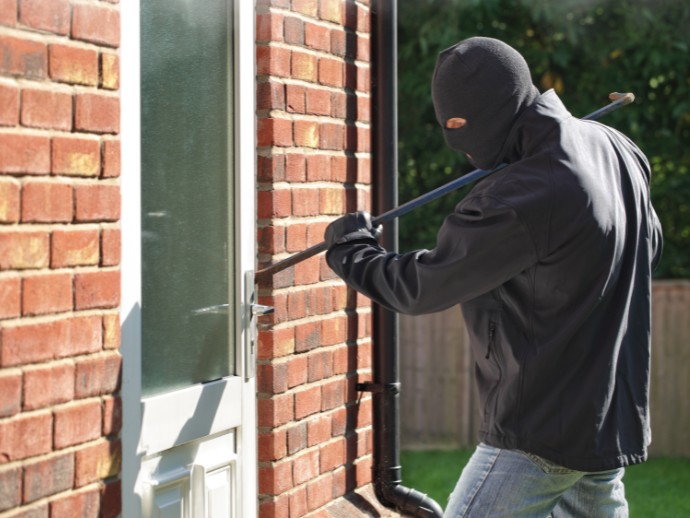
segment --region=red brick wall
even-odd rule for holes
[[[369,2],[349,0],[263,0],[258,2],[256,26],[257,52],[258,164],[258,239],[260,263],[265,265],[321,242],[327,223],[345,212],[370,208],[370,127]],[[371,483],[371,397],[356,392],[355,384],[371,378],[370,301],[347,290],[326,265],[323,254],[285,270],[260,286],[260,300],[277,308],[273,317],[262,317],[259,349],[258,384],[260,517],[330,516],[329,510],[342,496]]]
[[[120,511],[120,370],[118,305],[120,297],[119,98],[119,0],[0,0],[0,516],[117,516]]]

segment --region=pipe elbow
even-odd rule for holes
[[[417,518],[443,518],[443,510],[438,503],[419,491],[396,484],[386,483],[379,481],[374,484],[375,492],[379,500],[388,507],[393,508]]]

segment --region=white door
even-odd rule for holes
[[[123,515],[128,517],[193,518],[256,517],[256,413],[252,327],[253,270],[255,250],[254,179],[254,100],[253,3],[236,0],[141,0],[122,3],[122,80],[123,306],[122,310],[123,392]]]

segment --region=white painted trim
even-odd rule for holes
[[[131,518],[140,518],[142,502],[136,491],[136,484],[145,450],[140,447],[147,442],[148,433],[142,437],[142,414],[146,408],[154,409],[150,402],[141,403],[141,236],[140,187],[141,176],[140,89],[140,0],[123,0],[120,5],[121,29],[120,70],[122,176],[121,180],[122,212],[121,317],[122,323],[123,385],[122,392],[123,408],[122,515]],[[255,189],[256,161],[254,3],[246,0],[230,0],[234,10],[235,59],[237,64],[235,82],[235,168],[235,189],[237,204],[235,222],[244,222],[237,231],[236,288],[238,294],[244,293],[245,272],[255,270],[256,244],[256,193]],[[237,481],[236,497],[242,500],[253,494],[253,502],[240,501],[243,518],[255,518],[258,514],[257,490],[256,379],[245,380],[242,376],[222,386],[229,387],[240,382],[242,395],[241,402],[223,399],[223,406],[240,404],[242,424],[236,430],[238,442],[238,471],[243,474]],[[243,358],[247,308],[238,304],[236,308],[238,365],[238,374],[242,374]],[[203,389],[194,394],[190,390],[190,400],[205,397]],[[220,392],[222,398],[228,398],[224,387]]]
[[[121,123],[121,185],[122,207],[121,226],[122,236],[121,287],[121,324],[122,328],[121,347],[123,362],[122,402],[123,406],[122,453],[122,516],[137,518],[141,513],[141,502],[135,491],[135,485],[141,465],[141,458],[138,452],[139,436],[141,424],[141,245],[140,181],[141,171],[140,82],[140,0],[124,0],[120,5],[121,30],[120,67]]]
[[[236,125],[234,134],[236,145],[237,189],[240,211],[235,220],[245,222],[238,231],[239,241],[239,251],[236,286],[240,289],[239,293],[245,293],[246,272],[255,270],[256,258],[256,110],[255,90],[256,86],[255,59],[255,1],[234,0],[235,48],[236,69],[235,92]],[[257,424],[256,401],[256,378],[246,379],[242,376],[244,382],[242,413],[242,425],[238,430],[238,469],[243,475],[237,479],[237,497],[241,500],[242,518],[256,518],[258,514]],[[236,322],[245,324],[249,308],[237,308]],[[249,330],[246,325],[239,325],[242,336],[238,337],[238,344],[244,344]],[[244,366],[244,347],[239,347],[240,352],[239,365]],[[248,495],[253,495],[253,502],[244,501]]]

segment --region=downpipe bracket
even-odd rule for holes
[[[396,382],[383,384],[370,382],[365,382],[356,384],[357,391],[364,392],[371,392],[372,394],[381,393],[386,393],[394,395],[400,394],[401,386],[400,382]]]

